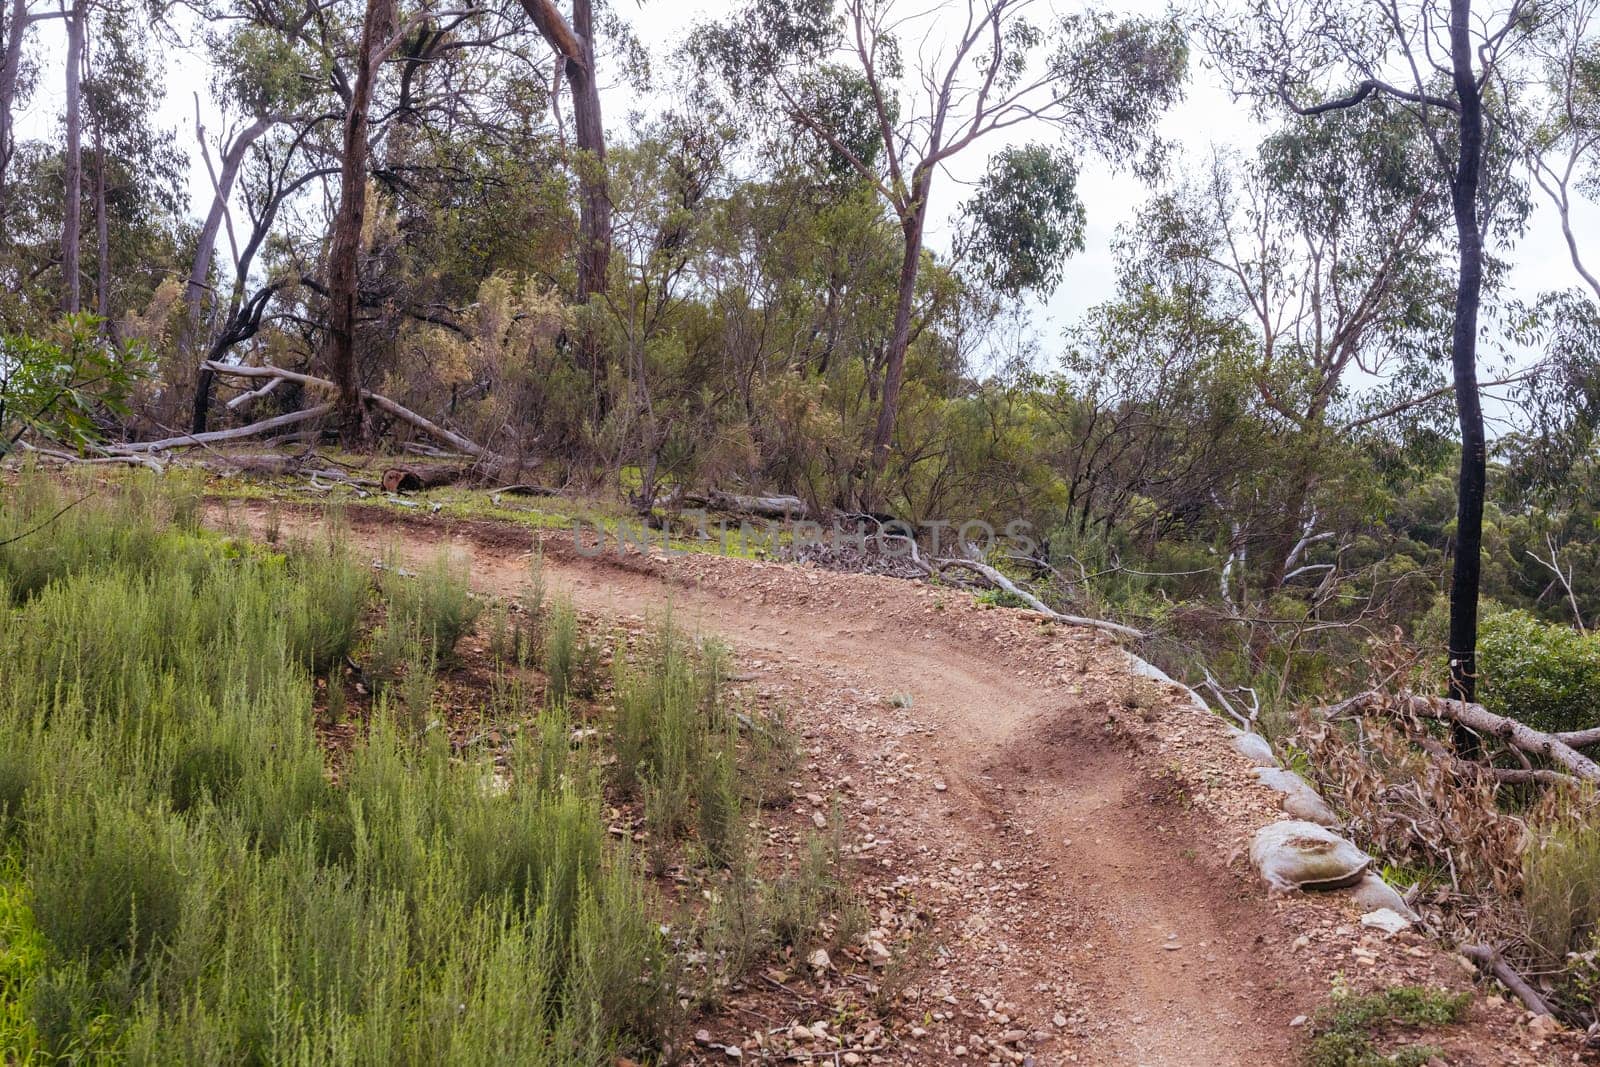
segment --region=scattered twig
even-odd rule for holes
[[[86,500],[95,493],[91,490],[68,503],[46,519],[16,535],[0,541],[0,548],[21,540],[50,526],[68,512]]]

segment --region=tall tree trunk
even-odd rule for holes
[[[200,232],[185,291],[185,314],[179,336],[179,351],[186,356],[191,353],[199,329],[202,307],[208,288],[206,283],[214,256],[215,244],[223,223],[232,188],[247,150],[273,125],[274,119],[262,116],[240,133],[224,151],[221,160],[221,168],[216,177],[212,200]],[[197,136],[204,137],[204,131],[197,122]]]
[[[364,225],[368,160],[368,117],[374,82],[395,26],[394,0],[368,0],[354,79],[344,127],[339,208],[335,216],[328,260],[329,313],[323,357],[330,376],[339,388],[337,408],[342,437],[348,446],[363,445],[368,434],[355,355],[355,335],[359,282],[358,273],[361,235]]]
[[[571,91],[576,147],[584,154],[578,165],[580,228],[575,303],[586,305],[593,295],[605,292],[612,247],[611,205],[605,167],[606,147],[594,54],[592,0],[572,0],[572,22],[565,20],[552,0],[522,0],[522,4],[538,32],[563,60],[564,74]],[[594,328],[586,323],[578,340],[578,360],[591,376],[596,413],[604,417],[606,366]]]
[[[96,253],[97,257],[96,304],[96,313],[109,321],[111,316],[110,297],[109,227],[107,199],[106,152],[97,127],[95,139],[96,171],[94,196],[96,219]]]
[[[577,301],[585,304],[591,296],[605,291],[612,245],[611,207],[605,170],[606,148],[595,66],[591,0],[573,0],[573,28],[579,39],[582,54],[579,63],[568,61],[566,72],[572,95],[575,139],[578,147],[585,155],[580,176],[580,234],[582,243],[578,267]]]
[[[1450,192],[1459,248],[1459,270],[1452,341],[1452,362],[1461,438],[1456,545],[1450,594],[1449,651],[1450,697],[1469,702],[1475,700],[1477,631],[1483,511],[1486,475],[1486,440],[1476,372],[1476,341],[1483,268],[1483,241],[1477,205],[1482,158],[1483,134],[1482,102],[1474,69],[1471,36],[1471,0],[1451,0],[1450,33],[1454,88],[1459,107],[1458,118],[1459,141],[1457,165]],[[1458,744],[1472,751],[1475,746],[1471,733],[1456,726]]]
[[[66,22],[68,38],[66,65],[66,150],[61,251],[63,289],[62,308],[66,313],[77,313],[81,308],[80,249],[81,235],[82,157],[81,70],[85,25],[83,0],[76,0],[72,15]]]
[[[912,207],[902,222],[904,245],[892,331],[886,358],[885,373],[879,411],[872,443],[872,468],[881,472],[887,461],[892,441],[904,371],[904,364],[910,340],[911,318],[915,299],[931,171],[923,170],[914,178]]]
[[[31,21],[27,9],[27,0],[12,0],[6,27],[5,51],[0,62],[0,239],[5,235],[6,211],[8,196],[6,177],[14,150],[14,130],[13,115],[18,82],[20,74],[23,44]]]
[[[94,197],[96,236],[96,290],[95,313],[102,318],[102,334],[111,336],[109,225],[107,206],[107,160],[104,140],[103,121],[96,112],[93,127],[93,146],[95,158],[95,180]],[[92,52],[86,39],[86,69],[92,73]],[[91,105],[97,113],[99,108]]]

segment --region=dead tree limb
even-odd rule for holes
[[[785,495],[760,496],[737,494],[713,489],[704,494],[685,494],[680,498],[682,502],[734,513],[782,519],[807,517],[812,511],[799,496]]]
[[[1136,640],[1142,640],[1147,636],[1144,632],[1128,626],[1107,621],[1060,613],[1051,608],[1036,596],[1017,585],[996,569],[975,559],[956,557],[935,560],[935,564],[940,567],[949,566],[961,567],[978,573],[995,586],[1025,602],[1033,610],[1055,620],[1072,625],[1098,629]]]
[[[388,398],[367,390],[361,390],[362,399],[397,419],[458,450],[479,460],[491,458],[491,454],[485,449],[468,439],[435,423]],[[216,374],[252,378],[276,378],[298,383],[307,387],[337,394],[338,386],[330,380],[267,365],[261,366],[233,365],[207,361],[202,366]]]
[[[234,411],[270,394],[283,384],[287,380],[282,378],[273,378],[264,385],[253,390],[238,395],[227,401],[225,407],[230,411]]]
[[[123,453],[145,453],[180,447],[212,444],[251,437],[327,415],[333,410],[333,404],[325,403],[313,407],[263,420],[246,426],[197,434],[185,434],[153,441],[137,442],[121,445],[118,450]]]
[[[51,459],[75,464],[92,465],[142,466],[160,473],[165,469],[160,462],[148,456],[111,454],[105,456],[85,457],[68,452],[34,445],[24,440],[18,440],[17,445],[19,449]]]
[[[1558,733],[1553,736],[1569,746],[1575,748],[1580,748],[1600,744],[1600,728],[1592,728],[1587,730]]]
[[[1370,691],[1333,705],[1318,709],[1317,714],[1331,718],[1352,711],[1378,712],[1394,715],[1401,714],[1453,723],[1485,735],[1492,736],[1525,753],[1547,759],[1563,767],[1574,776],[1589,782],[1600,782],[1600,764],[1574,749],[1558,735],[1536,730],[1519,721],[1492,713],[1479,704],[1454,701],[1440,697],[1404,693],[1391,695]]]
[[[1519,974],[1508,965],[1496,950],[1486,944],[1462,946],[1460,950],[1463,955],[1502,983],[1505,987],[1519,998],[1529,1010],[1536,1014],[1550,1016],[1554,1014],[1540,994]]]

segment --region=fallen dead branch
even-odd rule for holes
[[[153,441],[135,442],[119,446],[118,451],[124,454],[146,453],[182,447],[212,444],[257,436],[281,428],[325,416],[332,412],[334,405],[330,402],[257,422],[245,426],[196,434],[184,434]]]
[[[811,514],[811,509],[800,497],[789,495],[760,496],[736,494],[713,489],[703,494],[682,494],[677,502],[738,514],[745,514],[771,518],[803,518]]]
[[[283,384],[286,379],[280,378],[273,378],[264,385],[250,391],[237,395],[226,402],[225,406],[228,411],[235,411],[269,395]]]
[[[1530,983],[1507,964],[1497,951],[1485,944],[1462,946],[1460,950],[1463,955],[1498,980],[1522,1001],[1528,1009],[1536,1014],[1549,1016],[1554,1014],[1543,998]]]
[[[1098,629],[1136,640],[1142,640],[1147,636],[1143,631],[1124,625],[1107,621],[1060,613],[1051,608],[1036,596],[1023,589],[996,569],[975,559],[960,557],[938,559],[934,563],[939,567],[953,566],[973,570],[995,586],[1023,601],[1035,611],[1057,621],[1073,625]]]
[[[362,399],[388,414],[461,452],[480,460],[493,458],[488,451],[465,437],[441,426],[386,397],[364,389],[361,394]],[[252,378],[266,378],[296,382],[309,388],[329,393],[337,392],[336,384],[327,379],[268,365],[258,366],[236,365],[207,361],[201,366],[219,375]],[[175,439],[166,447],[173,447],[183,442]]]
[[[1560,733],[1553,735],[1564,743],[1574,748],[1586,747],[1600,743],[1600,727],[1585,730]]]
[[[87,457],[64,451],[34,445],[26,441],[17,441],[17,448],[53,460],[74,464],[100,465],[141,466],[159,473],[164,470],[162,464],[149,456],[115,454]]]
[[[1454,701],[1439,697],[1405,693],[1389,695],[1370,690],[1336,704],[1317,709],[1315,714],[1325,717],[1335,717],[1353,711],[1398,715],[1452,722],[1482,734],[1495,737],[1523,753],[1547,759],[1561,766],[1574,777],[1590,782],[1600,782],[1600,765],[1572,747],[1558,735],[1536,730],[1519,721],[1495,714],[1478,704]]]

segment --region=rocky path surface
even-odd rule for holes
[[[671,610],[684,626],[723,638],[750,679],[751,699],[788,708],[805,737],[804,790],[819,819],[842,818],[859,874],[877,899],[910,899],[933,915],[936,935],[910,997],[920,1020],[880,1063],[1296,1064],[1307,1017],[1326,999],[1335,973],[1369,984],[1403,980],[1463,984],[1454,960],[1409,933],[1379,940],[1333,901],[1270,901],[1237,856],[1246,834],[1276,816],[1275,801],[1227,744],[1219,722],[1163,688],[1131,676],[1120,648],[1104,634],[1047,623],[1010,609],[985,610],[963,594],[911,582],[709,556],[581,556],[565,533],[546,535],[545,578],[588,612],[627,618]],[[424,519],[373,509],[350,510],[351,537],[363,549],[416,565],[447,547],[471,556],[473,585],[484,593],[512,596],[527,583],[530,530],[505,524]],[[1553,1062],[1521,1040],[1500,1040],[1498,1019],[1475,1008],[1475,1036],[1455,1040],[1451,1063]],[[213,504],[211,521],[258,534],[270,520],[261,504]],[[292,532],[320,522],[315,511],[293,509],[271,518]]]

